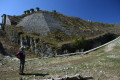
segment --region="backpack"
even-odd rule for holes
[[[25,55],[23,51],[17,52],[17,55],[16,55],[18,59],[22,59],[25,58]]]
[[[20,52],[17,52],[17,55],[16,55],[19,60],[20,58]]]

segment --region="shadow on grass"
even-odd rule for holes
[[[78,76],[76,77],[69,77],[65,78],[67,77],[63,78],[58,79],[60,80],[91,80],[92,79],[93,80],[95,78],[91,77],[84,77]],[[23,75],[32,75],[46,77],[44,76],[48,75],[50,74],[45,74],[35,73],[27,73]],[[20,80],[23,80],[21,76]],[[53,79],[51,80],[55,80],[57,79]]]
[[[45,77],[46,75],[50,75],[48,74],[46,74],[34,73],[26,73],[23,75],[32,75]]]
[[[93,79],[93,77],[81,77],[80,80],[86,80]]]
[[[45,77],[46,75],[50,75],[49,74],[45,74],[35,73],[24,73],[23,76],[28,76],[26,75],[31,76],[32,75]],[[24,77],[20,77],[19,80],[25,80]]]
[[[80,77],[70,77],[58,79],[61,80],[91,80],[92,79],[93,80],[93,77],[84,77],[78,76]]]

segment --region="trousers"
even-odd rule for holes
[[[25,61],[25,59],[21,60],[20,61],[20,72],[18,73],[23,73],[24,69]]]

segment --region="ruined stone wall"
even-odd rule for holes
[[[6,14],[6,25],[11,25],[11,22],[8,16]]]
[[[33,14],[29,16],[27,16],[24,18],[22,20],[17,26],[23,26],[23,31],[26,33],[39,33],[41,35],[48,35],[46,34],[50,31],[44,17],[42,13],[36,13],[34,14]]]
[[[77,34],[76,30],[75,30],[72,28],[70,28],[68,29],[60,25],[62,24],[61,21],[57,20],[50,15],[51,14],[43,13],[34,13],[34,14],[27,16],[21,20],[19,24],[16,25],[19,26],[23,26],[24,27],[23,30],[24,32],[29,33],[39,33],[41,35],[47,35],[47,33],[53,31],[57,30],[61,30],[63,32],[68,35]]]
[[[7,37],[8,35],[9,40],[11,40],[11,41],[16,43],[19,44],[20,42],[20,34],[22,31],[22,27],[15,27],[12,25],[5,25],[5,30]]]
[[[1,24],[0,26],[0,30],[2,28]]]

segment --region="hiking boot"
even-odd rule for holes
[[[21,75],[25,75],[25,73],[21,73]]]
[[[19,75],[25,75],[25,73],[19,73]]]
[[[20,76],[22,73],[19,73]]]

